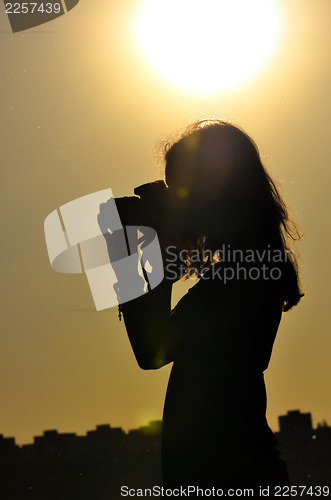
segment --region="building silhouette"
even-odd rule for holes
[[[56,430],[45,430],[43,435],[35,437],[33,443],[19,446],[15,442],[15,438],[0,436],[0,500],[19,500],[27,498],[37,500],[120,500],[120,486],[125,485],[131,488],[146,488],[162,484],[160,451],[161,445],[161,421],[151,421],[149,425],[125,432],[120,428],[114,428],[107,424],[97,426],[95,430],[88,431],[85,436],[78,436],[74,433],[60,433]],[[331,485],[331,429],[325,421],[313,429],[311,414],[293,410],[279,417],[280,432],[275,433],[281,454],[287,461],[292,485]]]
[[[291,484],[296,485],[302,485],[331,486],[331,429],[325,421],[314,429],[312,425],[312,418],[310,413],[302,413],[298,410],[292,410],[285,415],[279,417],[279,423],[280,431],[275,433],[278,443],[278,448],[281,452],[283,457],[287,462],[290,475]]]
[[[284,438],[305,437],[311,437],[313,432],[312,422],[312,418],[310,413],[302,413],[298,410],[294,410],[292,411],[288,411],[286,415],[278,417],[279,422],[280,432]]]

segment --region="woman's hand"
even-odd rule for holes
[[[140,197],[142,216],[145,225],[154,228],[157,233],[163,259],[165,279],[172,283],[177,281],[182,278],[184,271],[184,262],[180,260],[179,255],[180,251],[184,248],[180,233],[183,228],[180,223],[181,216],[180,212],[172,206],[168,189],[163,181],[156,181],[135,188],[134,193]]]

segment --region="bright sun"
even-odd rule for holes
[[[187,92],[204,94],[227,90],[238,86],[258,72],[274,53],[280,38],[282,23],[279,0],[142,0],[134,21],[134,34],[135,42],[151,66],[164,78]]]

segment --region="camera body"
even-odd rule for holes
[[[116,206],[123,226],[137,226],[142,225],[150,227],[157,231],[164,222],[168,203],[167,200],[167,188],[163,180],[159,180],[154,182],[142,185],[134,189],[135,196],[116,198],[115,199]]]

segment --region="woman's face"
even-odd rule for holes
[[[227,166],[222,156],[222,152],[219,141],[214,137],[205,137],[201,138],[199,134],[195,133],[179,142],[171,156],[171,160],[166,167],[166,182],[169,188],[169,193],[171,201],[174,205],[189,210],[197,210],[209,205],[222,196],[222,190],[225,186]]]

